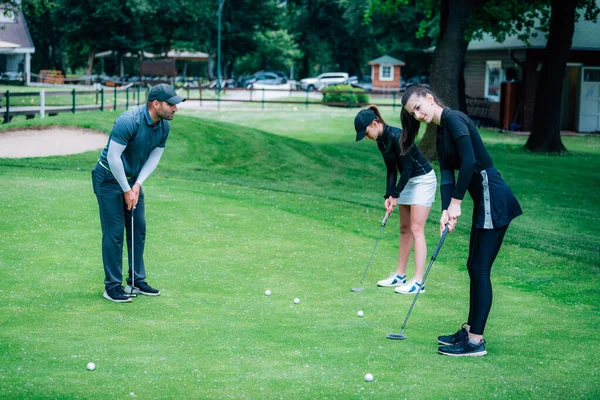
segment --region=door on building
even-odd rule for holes
[[[568,63],[563,83],[561,107],[561,130],[573,131],[576,129],[577,113],[576,107],[577,103],[578,89],[582,64],[574,64]]]
[[[581,132],[596,132],[600,131],[600,67],[583,67],[581,73],[579,118],[577,131]]]

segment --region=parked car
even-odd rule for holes
[[[255,74],[255,76],[247,81],[245,87],[250,90],[254,85],[258,84],[263,85],[278,85],[286,83],[287,79],[275,73],[271,72],[260,72]]]
[[[364,75],[363,75],[362,79],[358,79],[358,77],[354,76],[350,77],[344,82],[342,83],[349,85],[353,87],[362,89],[368,92],[372,91],[372,80],[370,76]]]
[[[254,78],[254,75],[241,75],[235,79],[235,83],[234,86],[238,88],[246,88],[248,81],[249,81]]]
[[[400,91],[404,91],[409,86],[413,84],[421,84],[427,87],[429,87],[429,77],[427,76],[416,76],[408,79],[404,82],[403,83],[401,79],[400,90]]]
[[[340,84],[345,82],[349,77],[348,73],[342,72],[330,72],[328,73],[324,73],[314,78],[307,78],[300,80],[300,87],[304,90],[321,90],[326,87],[333,84]]]
[[[281,77],[285,80],[287,81],[289,79],[287,75],[284,72],[280,71],[267,71],[270,72],[274,73]]]

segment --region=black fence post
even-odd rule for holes
[[[76,89],[73,88],[72,91],[72,113],[74,114],[76,110]]]
[[[7,90],[5,94],[6,100],[6,113],[4,121],[6,123],[10,122],[10,92]]]
[[[138,84],[137,89],[137,105],[139,108],[140,104],[140,87]]]
[[[100,111],[104,111],[104,88],[101,88],[100,91],[101,102],[100,105]]]
[[[117,107],[117,88],[115,84],[114,89],[114,100],[113,111],[116,111]]]
[[[349,91],[349,108],[352,109],[353,107],[353,92],[351,91]]]
[[[262,110],[264,111],[265,95],[265,88],[262,88]]]
[[[126,110],[130,109],[129,108],[129,88],[126,88]]]

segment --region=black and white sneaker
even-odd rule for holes
[[[478,344],[472,344],[468,338],[468,337],[463,340],[453,345],[449,346],[442,346],[438,348],[439,353],[444,355],[453,356],[483,356],[487,354],[485,347],[485,341],[482,339]]]
[[[132,289],[131,283],[129,281],[125,289],[126,294],[127,293],[140,294],[150,296],[156,296],[160,295],[160,290],[153,288],[145,282],[141,282],[135,281],[135,285]]]
[[[443,335],[438,337],[437,339],[439,344],[444,345],[446,345],[450,346],[462,341],[466,338],[468,338],[468,332],[465,327],[467,323],[463,324],[460,330],[459,330],[455,333],[451,335]]]
[[[103,297],[108,300],[115,302],[122,303],[131,302],[132,300],[125,292],[122,286],[119,285],[109,290],[105,290]]]

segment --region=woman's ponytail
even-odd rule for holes
[[[371,105],[367,108],[369,109],[372,111],[373,111],[377,118],[377,121],[385,125],[386,125],[385,121],[384,121],[378,108],[376,105]]]

